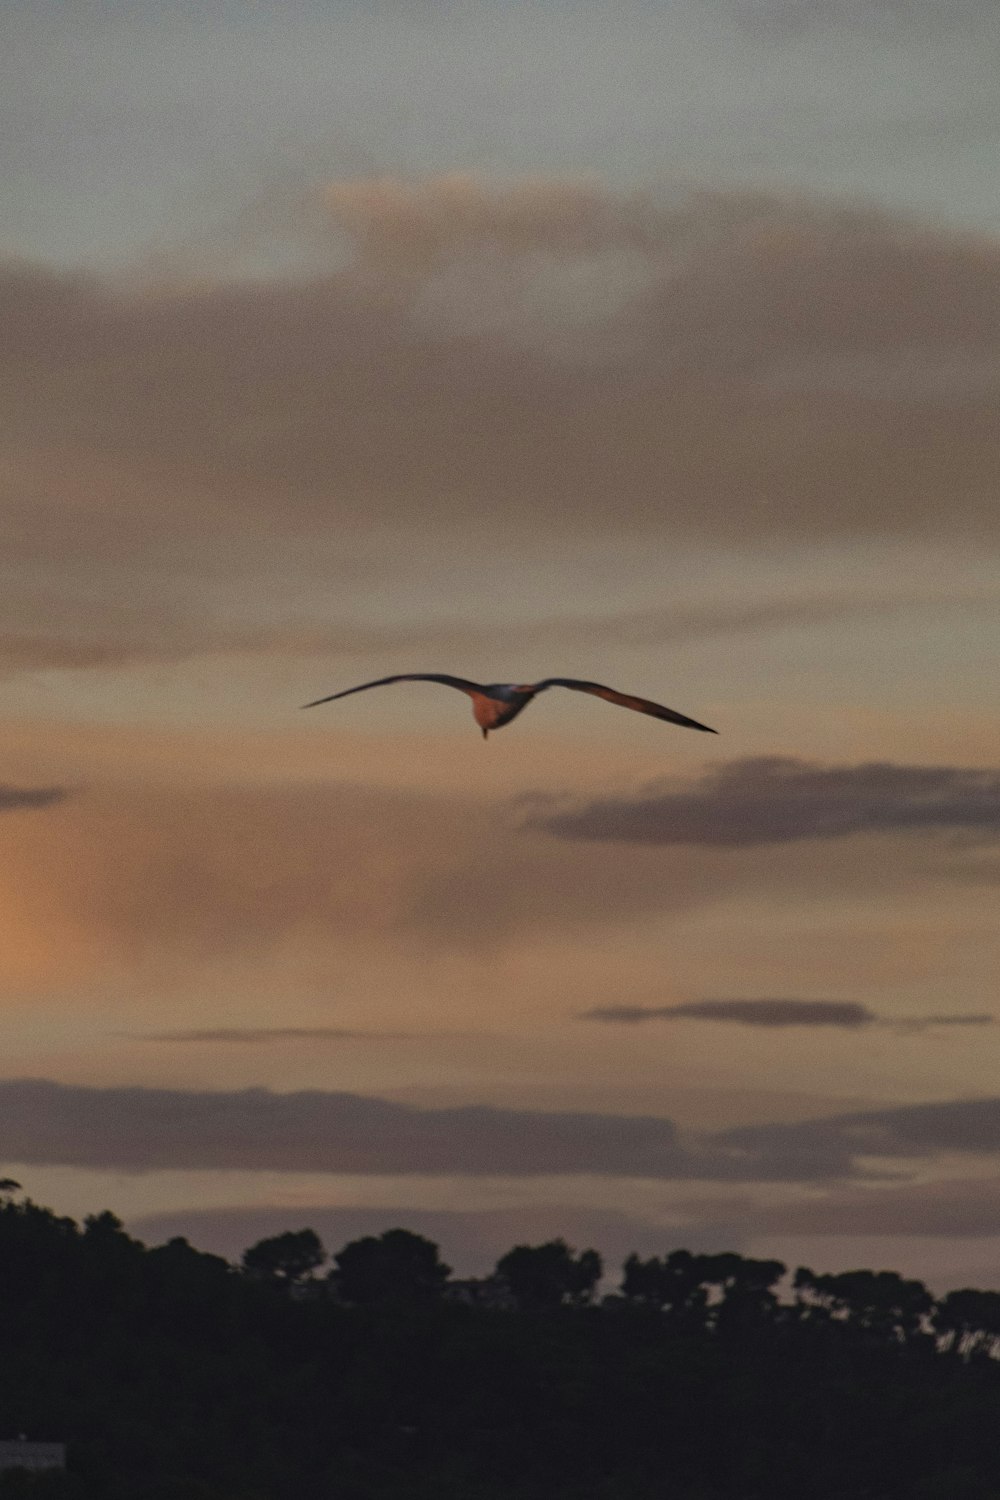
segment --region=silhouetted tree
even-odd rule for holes
[[[331,1286],[344,1301],[358,1305],[415,1303],[426,1302],[438,1297],[451,1271],[440,1259],[438,1246],[424,1237],[401,1228],[393,1228],[376,1237],[368,1236],[351,1242],[333,1257],[335,1269],[330,1273]]]
[[[708,1274],[710,1257],[694,1254],[682,1248],[669,1253],[663,1260],[657,1257],[642,1261],[634,1253],[625,1261],[622,1291],[627,1298],[664,1310],[675,1325],[707,1326],[710,1279]]]
[[[326,1252],[318,1236],[312,1229],[304,1228],[297,1231],[287,1231],[279,1235],[261,1240],[246,1250],[242,1257],[242,1265],[246,1275],[258,1280],[289,1286],[302,1284],[326,1260]]]
[[[728,1252],[704,1257],[703,1278],[722,1293],[715,1310],[713,1322],[720,1333],[741,1333],[772,1320],[778,1307],[777,1284],[786,1273],[786,1266],[778,1260],[757,1260]]]
[[[885,1342],[909,1343],[925,1335],[925,1322],[934,1304],[923,1282],[905,1279],[896,1272],[860,1270],[819,1276],[806,1266],[796,1271],[793,1283],[800,1316],[808,1319],[817,1317],[842,1324],[852,1332],[871,1335]]]
[[[942,1349],[955,1353],[966,1361],[980,1354],[996,1358],[1000,1350],[1000,1292],[969,1289],[955,1289],[935,1304],[933,1319]]]
[[[517,1245],[497,1262],[495,1273],[506,1282],[519,1305],[524,1308],[554,1306],[562,1304],[582,1305],[591,1301],[602,1274],[602,1261],[598,1253],[591,1248],[576,1255],[563,1239],[559,1238],[538,1246]]]

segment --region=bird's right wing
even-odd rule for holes
[[[444,674],[400,674],[368,682],[319,699],[302,706],[306,708],[316,706],[371,688],[403,681],[431,681],[452,687],[471,695],[482,691],[481,685],[464,679]]]
[[[536,693],[553,686],[561,686],[595,695],[615,704],[656,717],[675,724],[710,733],[719,733],[714,729],[664,706],[637,696],[626,694],[600,684],[582,680],[550,678],[536,684]]]

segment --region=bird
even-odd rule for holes
[[[594,682],[568,678],[553,677],[531,684],[482,684],[451,675],[431,673],[407,673],[380,678],[312,701],[301,707],[311,708],[375,687],[405,681],[428,681],[442,684],[466,693],[472,700],[473,714],[485,740],[491,731],[506,726],[540,693],[557,686],[588,693],[624,707],[685,727],[714,734],[719,731],[648,699],[626,694]]]

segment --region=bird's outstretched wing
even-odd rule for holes
[[[535,691],[540,692],[552,686],[560,686],[588,693],[605,699],[610,702],[686,727],[710,733],[719,733],[712,728],[668,708],[646,699],[622,693],[597,683],[573,679],[549,678],[535,685]]]
[[[418,674],[400,674],[371,681],[313,701],[302,706],[306,708],[316,706],[371,688],[403,681],[429,681],[443,684],[470,694],[482,692],[482,685],[464,679],[444,674]]]

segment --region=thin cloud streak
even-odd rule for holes
[[[69,789],[62,787],[21,787],[0,784],[0,813],[22,810],[45,809],[56,805],[66,800],[70,795]]]
[[[691,1020],[769,1028],[831,1026],[848,1031],[874,1026],[888,1027],[903,1033],[922,1031],[932,1027],[996,1025],[995,1017],[985,1013],[935,1014],[906,1017],[881,1016],[860,1002],[787,998],[746,999],[707,999],[664,1006],[616,1005],[597,1007],[581,1013],[579,1018],[608,1024],[635,1025],[653,1021]]]
[[[0,671],[12,674],[43,669],[76,670],[186,661],[203,657],[264,656],[350,658],[401,651],[411,658],[416,651],[445,649],[480,654],[495,649],[499,629],[495,623],[487,630],[472,619],[416,619],[391,627],[348,618],[330,621],[280,619],[265,626],[237,628],[193,607],[168,609],[148,603],[130,608],[55,594],[40,600],[11,591],[0,605]],[[739,602],[720,600],[606,614],[559,615],[512,621],[501,628],[505,650],[537,646],[577,650],[586,642],[602,648],[609,639],[628,647],[676,645],[790,629],[809,629],[862,619],[892,618],[913,613],[997,611],[1000,600],[991,590],[935,593],[928,589],[889,595],[882,589],[873,595],[858,589],[803,597],[772,597]]]
[[[719,1022],[761,1027],[830,1026],[846,1029],[856,1029],[873,1024],[879,1018],[861,1003],[825,1000],[785,999],[759,999],[709,999],[659,1007],[630,1006],[626,1005],[599,1007],[582,1013],[581,1018],[615,1024],[637,1024],[655,1020],[690,1020]]]
[[[443,1033],[382,1032],[330,1027],[293,1027],[275,1028],[229,1027],[231,1028],[198,1029],[141,1033],[118,1033],[132,1040],[166,1043],[210,1043],[257,1045],[290,1041],[375,1041],[423,1040]]]
[[[992,1026],[997,1024],[996,1016],[985,1013],[966,1013],[964,1014],[934,1014],[913,1018],[884,1019],[883,1023],[902,1033],[924,1030],[941,1027],[973,1027]]]

